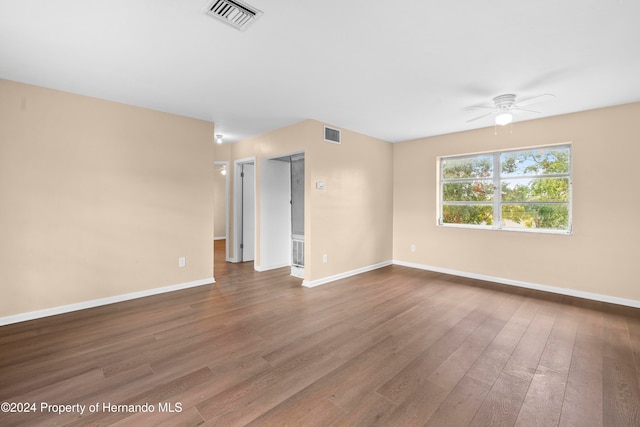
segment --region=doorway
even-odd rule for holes
[[[255,158],[239,160],[234,162],[234,260],[236,262],[253,262],[255,259],[255,210],[256,206],[255,197]]]
[[[215,172],[214,185],[214,241],[224,240],[225,246],[224,259],[228,262],[230,253],[229,242],[229,163],[228,161],[214,161]]]
[[[291,274],[297,277],[304,278],[304,153],[296,153],[289,155],[264,160],[261,166],[261,228],[260,251],[261,270],[267,270],[287,266],[291,266]]]

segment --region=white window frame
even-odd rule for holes
[[[571,235],[573,231],[572,214],[573,185],[572,172],[573,168],[572,149],[571,143],[556,144],[525,147],[495,151],[479,152],[437,157],[437,204],[438,208],[437,217],[437,225],[444,227],[507,231],[534,233],[559,234]],[[569,148],[569,173],[537,175],[528,175],[527,178],[540,178],[567,177],[569,181],[568,222],[568,229],[532,228],[502,227],[502,203],[501,184],[503,180],[513,179],[513,177],[501,177],[502,166],[500,159],[502,154],[514,152],[533,150],[552,150],[560,148]],[[477,156],[493,156],[493,173],[491,178],[485,179],[493,181],[494,190],[492,203],[493,211],[493,225],[444,223],[443,218],[443,208],[445,204],[443,200],[443,184],[447,182],[455,182],[455,180],[447,180],[443,178],[442,164],[443,160],[470,158]],[[459,203],[465,205],[487,205],[487,202]],[[535,202],[519,202],[526,204]],[[543,202],[550,204],[554,202]]]

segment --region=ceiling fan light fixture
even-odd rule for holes
[[[512,122],[513,118],[512,114],[508,112],[502,112],[495,117],[495,122],[497,125],[504,126]]]
[[[551,99],[555,98],[555,95],[548,93],[539,95],[516,102],[516,94],[505,94],[494,97],[492,105],[473,105],[467,108],[477,109],[478,108],[491,110],[491,111],[466,121],[471,122],[488,117],[494,117],[495,124],[502,126],[512,123],[513,119],[513,112],[541,113],[538,111],[523,107]]]

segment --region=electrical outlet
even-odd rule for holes
[[[178,262],[178,266],[181,267],[185,267],[186,265],[186,258],[184,257],[180,257]]]
[[[414,253],[416,252],[416,245],[414,244],[413,243],[410,247],[411,252]]]
[[[327,263],[328,261],[328,256],[327,254],[323,254],[323,255],[322,259],[323,263]]]

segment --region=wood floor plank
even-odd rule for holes
[[[558,312],[556,319],[543,351],[536,371],[531,382],[516,422],[516,426],[541,425],[558,425],[560,418],[574,346],[577,327],[576,316],[570,308]]]
[[[554,312],[547,309],[537,311],[509,358],[483,403],[478,410],[470,425],[482,425],[489,421],[498,425],[513,425],[517,420],[522,406],[539,363],[540,358],[545,348],[554,323],[554,318],[548,316]],[[539,308],[545,307],[544,302]]]
[[[501,394],[502,393],[489,393],[485,399],[469,425],[475,427],[509,427],[513,426],[518,415],[520,407],[520,402],[517,396]]]
[[[345,412],[332,402],[326,399],[321,400],[305,401],[305,407],[299,406],[284,411],[282,410],[269,411],[247,424],[247,426],[253,426],[257,427],[270,426],[276,427],[285,426],[298,427],[296,426],[315,427],[323,427],[331,425],[336,425]],[[366,425],[367,419],[372,415],[369,413],[364,413],[359,416],[357,420],[361,425]]]
[[[150,414],[146,413],[137,413],[113,424],[114,427],[137,427],[142,426],[167,427],[195,427],[204,425],[205,422],[195,408],[192,407],[185,410],[174,413],[160,412],[155,412]],[[177,410],[174,406],[173,410]]]
[[[158,411],[158,403],[171,404],[182,403],[175,400],[176,396],[185,390],[206,382],[211,379],[212,373],[210,369],[206,368],[201,368],[169,382],[159,384],[152,388],[134,395],[129,391],[129,397],[123,399],[105,401],[117,405],[143,405],[148,404],[153,406]],[[92,425],[92,423],[114,424],[127,418],[131,414],[124,411],[102,411],[94,413],[68,424],[70,426],[81,426]]]
[[[433,415],[443,403],[449,394],[449,390],[446,390],[436,384],[426,381],[408,397],[398,404],[393,411],[383,414],[380,418],[380,426],[423,426]]]
[[[491,386],[495,383],[514,350],[529,326],[530,322],[537,313],[540,307],[540,303],[534,300],[523,302],[498,334],[474,363],[466,375]]]
[[[98,345],[95,351],[82,352],[77,355],[65,353],[56,358],[53,364],[50,357],[30,363],[20,363],[10,369],[0,369],[0,399],[5,399],[11,396],[22,395],[49,385],[70,379],[82,373],[95,368],[111,361],[121,361],[127,359],[129,354],[136,354],[140,347],[144,348],[155,343],[153,337],[137,338],[130,340],[126,339],[105,347]],[[114,373],[107,373],[103,370],[103,376],[109,376]],[[129,369],[135,369],[132,365]]]
[[[464,378],[471,367],[503,326],[504,322],[494,319],[487,319],[474,331],[472,335],[459,346],[428,378],[428,380],[448,390],[452,389],[458,382]]]
[[[448,390],[452,390],[458,382],[464,378],[480,356],[503,328],[508,320],[513,314],[518,307],[518,303],[514,303],[517,299],[506,295],[497,297],[495,306],[490,305],[484,308],[491,309],[489,316],[478,327],[463,344],[458,347],[444,363],[429,376],[428,380],[437,384]]]
[[[374,345],[392,334],[402,339],[411,339],[417,331],[429,331],[428,325],[439,328],[446,320],[440,317],[444,315],[471,295],[470,290],[440,288],[440,292],[427,296],[416,306],[395,317],[368,330],[363,330],[360,336],[355,339],[348,345],[337,349],[335,353],[338,357],[346,359],[353,358],[361,352]]]
[[[634,360],[635,364],[636,373],[638,377],[638,381],[640,384],[640,318],[632,317],[628,317],[627,321]]]
[[[530,380],[536,371],[538,365],[554,323],[554,318],[538,313],[531,322],[525,333],[511,355],[504,368],[503,372]]]
[[[640,394],[638,384],[637,376],[634,369],[628,363],[605,356],[603,368],[604,386],[603,397],[604,403],[603,418],[606,420],[613,420],[613,425],[636,426],[640,426]]]
[[[493,386],[485,398],[469,425],[474,426],[514,426],[530,384],[530,380],[503,372],[498,377]]]
[[[481,426],[546,425],[573,426],[640,426],[640,310],[393,265],[307,290],[286,268],[263,272],[255,271],[252,263],[226,264],[223,241],[215,243],[216,284],[0,327],[0,401],[127,405],[147,403],[156,407],[154,413],[103,411],[65,414],[0,412],[0,426],[100,425],[269,426],[413,426],[432,425]],[[159,412],[159,403],[180,405],[180,412]]]
[[[557,426],[559,423],[565,391],[567,374],[566,372],[560,372],[540,366],[532,378],[528,391],[523,402],[515,425],[521,427],[534,425],[549,426]]]
[[[424,382],[430,379],[442,364],[466,341],[469,336],[477,327],[478,317],[476,312],[472,312],[464,318],[455,326],[442,332],[442,336],[417,357],[397,375],[377,390],[381,394],[394,402],[398,402],[403,400]]]
[[[640,387],[638,383],[638,375],[635,368],[635,361],[627,323],[625,316],[617,313],[604,313],[603,318],[604,331],[603,366],[603,418],[613,420],[618,425],[640,425]]]
[[[445,313],[438,317],[437,321],[432,323],[420,338],[421,344],[425,346],[421,354],[415,357],[413,361],[380,387],[376,391],[393,402],[400,402],[413,392],[435,372],[468,337],[489,314],[482,309],[483,295],[477,295],[462,301],[456,306],[452,307]]]
[[[304,360],[293,360],[280,366],[267,369],[255,376],[197,404],[197,409],[206,421],[214,421],[222,425],[242,425],[251,421],[314,381],[337,368],[343,361],[329,355],[320,354],[314,358],[310,357]]]
[[[604,349],[603,314],[600,310],[586,308],[576,310],[577,330],[572,358],[559,426],[567,426],[576,427],[588,425],[597,426],[603,426],[603,353]]]
[[[449,394],[445,400],[439,407],[437,411],[431,416],[425,425],[431,427],[455,427],[469,424],[473,419],[477,411],[483,402],[490,389],[490,387],[485,384],[465,376]]]
[[[344,412],[333,421],[332,425],[339,426],[352,426],[356,425],[369,426],[384,426],[389,424],[388,414],[392,412],[397,406],[376,393],[369,393],[358,401],[358,405],[348,412]]]

